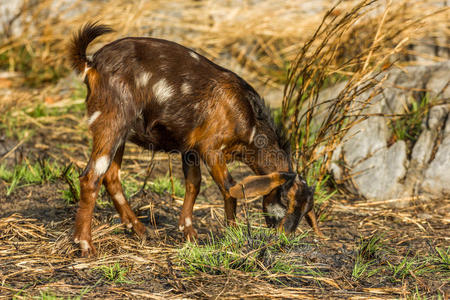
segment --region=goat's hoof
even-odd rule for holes
[[[331,238],[327,236],[320,232],[321,233],[317,233],[316,231],[316,234],[320,240],[328,240]]]
[[[235,219],[227,219],[226,221],[226,225],[229,227],[233,228],[237,228],[238,226],[238,224],[237,224]]]
[[[133,223],[133,228],[134,232],[138,235],[139,238],[143,240],[146,239],[147,235],[147,231],[145,226],[138,220],[136,219]]]
[[[79,244],[81,252],[81,257],[90,258],[96,256],[97,254],[96,248],[94,247],[91,239],[83,239],[75,238],[74,242]]]
[[[318,227],[314,228],[313,229],[314,232],[320,239],[325,240],[329,239],[328,237],[324,235]]]
[[[198,238],[198,236],[196,230],[191,226],[187,227],[185,227],[183,231],[184,231],[184,235],[186,240],[190,242],[193,242],[197,240]]]

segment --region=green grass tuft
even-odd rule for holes
[[[60,177],[62,169],[60,165],[56,162],[51,162],[48,160],[38,160],[38,162],[31,164],[27,162],[15,165],[13,169],[9,169],[4,165],[0,165],[0,179],[4,180],[7,184],[7,197],[17,188],[33,184],[40,184],[53,181]]]
[[[0,69],[6,69],[13,71],[21,72],[26,78],[25,84],[32,87],[38,87],[46,83],[56,83],[58,79],[59,79],[65,75],[70,71],[66,65],[60,64],[55,64],[50,61],[48,55],[47,57],[37,56],[34,52],[32,47],[28,47],[23,45],[12,47],[8,50],[0,53]]]
[[[400,140],[408,141],[414,144],[418,140],[419,136],[422,131],[422,121],[428,112],[430,108],[430,97],[426,95],[419,100],[421,101],[413,101],[411,105],[408,106],[407,111],[403,116],[397,119],[392,121],[390,125],[393,132],[393,141]]]
[[[377,263],[377,261],[380,257],[383,251],[383,245],[381,241],[383,235],[379,234],[375,234],[370,237],[366,239],[362,238],[361,239],[360,245],[356,252],[356,256],[355,261],[352,272],[352,278],[355,282],[363,278],[368,278],[372,276],[378,272],[380,268],[373,268]]]
[[[105,265],[94,268],[100,271],[102,276],[106,281],[117,284],[122,283],[133,283],[133,282],[126,279],[126,275],[129,271],[129,268],[125,268],[121,266],[118,262],[115,263],[111,265]]]
[[[68,205],[71,204],[78,202],[80,198],[80,189],[79,176],[79,172],[74,169],[72,165],[67,166],[62,174],[63,179],[65,180],[68,186],[68,189],[61,190],[62,196],[62,198]]]
[[[302,241],[306,234],[300,235],[292,238],[282,234],[278,234],[272,229],[257,227],[252,227],[250,235],[247,226],[239,225],[239,226],[227,228],[223,237],[218,238],[211,234],[209,240],[203,245],[187,242],[184,247],[180,250],[178,255],[181,264],[186,272],[190,274],[195,274],[199,272],[211,274],[222,274],[226,273],[230,270],[237,270],[257,274],[264,274],[268,275],[277,274],[289,275],[293,276],[318,274],[319,272],[312,269],[301,263],[301,255],[295,255],[300,246],[307,246]]]
[[[56,300],[65,299],[62,297],[57,296],[54,292],[48,291],[40,291],[40,295],[37,297],[35,297],[35,299],[46,300]]]
[[[424,261],[419,259],[415,256],[409,258],[407,254],[398,264],[392,263],[388,261],[388,267],[391,272],[391,278],[393,282],[398,280],[403,281],[407,277],[412,276],[412,274],[416,275],[420,275],[430,270],[426,268],[427,263]]]
[[[436,254],[433,259],[435,264],[437,265],[439,270],[445,273],[450,276],[450,247],[449,247],[445,250],[438,247],[435,248]]]
[[[154,192],[160,195],[162,195],[165,193],[170,193],[171,195],[172,190],[172,186],[170,177],[167,175],[164,177],[160,177],[158,178],[150,184],[150,189]],[[185,191],[184,187],[180,181],[176,178],[174,176],[173,180],[174,184],[174,192],[175,196],[182,197],[184,197],[185,193]]]

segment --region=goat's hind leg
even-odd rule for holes
[[[113,201],[114,205],[120,216],[122,223],[126,225],[129,229],[133,228],[134,232],[141,238],[144,238],[146,234],[146,229],[144,225],[139,221],[134,213],[131,208],[124,194],[120,179],[119,171],[121,166],[124,149],[124,145],[121,145],[117,151],[111,165],[105,175],[103,182],[105,186],[108,193]]]
[[[115,156],[116,152],[123,144],[126,131],[117,124],[111,125],[109,117],[100,114],[94,124],[90,124],[93,136],[93,142],[92,151],[88,165],[80,177],[80,197],[79,206],[75,220],[75,227],[74,242],[80,244],[81,252],[81,256],[89,256],[97,254],[92,242],[91,227],[93,212],[95,205],[96,199],[106,172],[110,167],[112,160]]]

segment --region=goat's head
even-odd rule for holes
[[[257,176],[249,176],[229,189],[232,197],[238,198],[264,196],[263,203],[263,210],[265,214],[266,223],[270,227],[275,227],[288,233],[291,233],[295,231],[300,221],[307,213],[313,209],[314,203],[313,197],[314,193],[314,187],[309,187],[306,182],[296,173],[275,172],[267,175]]]

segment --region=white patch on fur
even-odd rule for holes
[[[190,217],[186,217],[185,220],[185,226],[188,227],[192,226],[192,222]]]
[[[83,76],[81,77],[83,77],[83,81],[84,81],[87,75],[87,73],[91,68],[92,67],[88,67],[87,63],[85,63],[85,68],[83,72]]]
[[[166,79],[163,78],[153,85],[153,93],[158,102],[162,102],[166,101],[174,95],[175,91],[173,87],[174,86],[170,86]]]
[[[184,82],[181,86],[181,90],[182,94],[187,95],[191,93],[191,90],[192,88],[190,84],[186,82]]]
[[[80,241],[78,238],[75,238],[74,241],[74,243],[78,244]]]
[[[220,150],[224,150],[226,146],[224,145],[226,144],[222,144],[221,148],[220,149]]]
[[[179,230],[182,231],[184,230],[185,226],[183,225],[179,225]]]
[[[138,88],[140,88],[145,87],[152,76],[152,74],[148,72],[142,72],[136,79],[136,84]]]
[[[278,219],[282,219],[285,215],[286,211],[282,206],[276,203],[274,204],[269,204],[267,208],[267,210],[268,214],[273,216]]]
[[[128,223],[127,226],[127,228],[131,229],[133,227],[132,223]]]
[[[103,175],[107,170],[109,166],[109,157],[106,155],[104,155],[96,160],[95,165],[95,173],[98,175]]]
[[[80,240],[80,248],[83,250],[87,250],[91,248],[89,245],[88,241],[84,240]]]
[[[251,133],[249,140],[249,142],[250,144],[254,142],[253,141],[256,131],[256,126],[254,126]]]
[[[195,53],[191,51],[189,53],[191,57],[192,57],[196,60],[199,61],[200,59],[200,57]]]
[[[118,173],[118,180],[121,181],[121,171],[119,168]]]
[[[101,111],[95,111],[88,119],[88,126],[92,125],[97,118],[101,115]]]
[[[120,205],[124,205],[126,202],[126,200],[124,196],[121,192],[116,193],[113,197],[117,202]]]
[[[134,220],[133,224],[134,222],[134,224],[138,224],[138,220],[136,220],[138,219]]]

